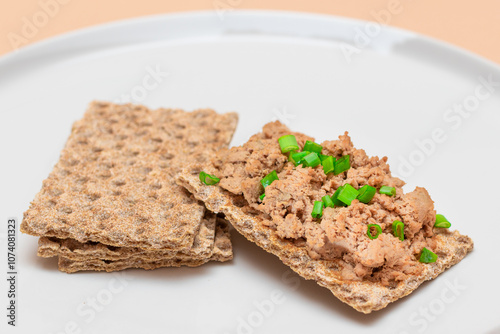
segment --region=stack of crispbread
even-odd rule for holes
[[[68,273],[83,270],[100,270],[111,271],[133,268],[151,269],[169,266],[198,266],[211,260],[226,261],[233,257],[227,222],[208,211],[182,187],[175,184],[174,176],[186,163],[206,161],[215,151],[228,146],[237,125],[237,115],[233,113],[220,115],[211,110],[199,110],[192,112],[167,109],[150,110],[142,106],[93,102],[82,119],[76,122],[59,160],[26,212],[21,227],[22,232],[40,237],[38,255],[44,257],[59,256],[59,269]]]

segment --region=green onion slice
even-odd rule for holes
[[[365,185],[359,189],[359,194],[357,198],[360,202],[367,204],[372,200],[376,192],[376,188],[368,185]]]
[[[298,152],[290,153],[289,160],[294,163],[295,166],[297,166],[305,163],[304,157],[308,155],[311,152],[304,151],[302,152]]]
[[[310,153],[304,157],[304,159],[306,166],[315,168],[314,167],[318,166],[321,162],[317,153],[313,152]]]
[[[451,223],[441,214],[437,214],[436,217],[436,221],[434,225],[434,227],[447,228],[451,227]]]
[[[305,143],[303,150],[304,151],[314,152],[318,154],[320,154],[322,150],[322,146],[314,142],[307,140]]]
[[[349,184],[345,184],[342,189],[339,193],[337,197],[337,199],[344,203],[348,205],[351,205],[352,200],[356,199],[360,192]]]
[[[326,174],[328,174],[334,171],[335,163],[334,165],[334,160],[333,156],[328,156],[321,161],[325,175]]]
[[[202,170],[199,174],[199,178],[202,183],[206,185],[213,185],[217,184],[220,180],[221,179],[216,177],[216,176],[208,174],[203,171]]]
[[[396,195],[396,191],[395,187],[383,186],[379,189],[379,193],[382,194],[389,196],[393,197],[392,196]]]
[[[319,157],[322,163],[326,158],[330,157],[328,155],[324,155],[320,153],[321,154],[318,154]],[[335,158],[334,159],[335,161]]]
[[[423,263],[431,263],[436,262],[437,258],[438,258],[437,254],[434,253],[428,249],[424,247],[422,250],[419,261]]]
[[[270,185],[273,181],[278,180],[279,180],[278,176],[276,171],[272,171],[267,175],[260,181],[264,188],[265,188]]]
[[[295,136],[293,135],[285,135],[281,137],[278,140],[281,150],[282,153],[287,153],[291,151],[295,151],[299,150],[299,147]]]
[[[326,195],[322,197],[322,201],[324,205],[324,207],[329,207],[334,208],[334,203],[329,195]]]
[[[404,223],[400,221],[397,220],[393,222],[392,227],[393,232],[394,236],[398,238],[402,241],[404,240]]]
[[[347,206],[347,205],[338,199],[338,197],[339,193],[343,190],[344,186],[340,186],[331,197],[332,200],[335,206],[340,206],[344,207]]]
[[[345,155],[340,158],[335,162],[334,173],[336,175],[340,174],[341,173],[350,169],[350,157],[349,155]]]
[[[377,224],[369,224],[367,227],[367,236],[371,239],[377,239],[378,237],[382,232],[382,231],[381,227]],[[375,235],[373,234],[372,233],[371,228],[374,227],[376,231]]]
[[[323,209],[323,202],[321,201],[315,201],[314,204],[313,209],[311,214],[313,218],[320,218],[322,217]]]
[[[259,196],[259,200],[262,202],[265,196],[265,193],[264,193]]]

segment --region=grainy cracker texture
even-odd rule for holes
[[[192,264],[211,257],[215,232],[215,218],[206,218],[206,208],[173,180],[174,175],[189,162],[204,161],[217,150],[228,146],[236,127],[237,117],[236,113],[219,114],[209,109],[186,112],[181,110],[165,109],[151,110],[143,106],[127,104],[121,105],[103,102],[93,102],[82,119],[74,123],[73,128],[59,159],[25,214],[21,226],[22,232],[41,237],[39,256],[60,256],[74,261],[91,260],[120,261],[128,260],[127,264],[116,265],[117,269],[134,266],[142,267],[136,263],[161,258],[164,266],[170,257],[185,258],[181,263]]]

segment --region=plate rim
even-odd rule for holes
[[[53,48],[60,50],[66,41],[78,38],[88,38],[99,34],[99,39],[105,38],[110,32],[136,25],[152,24],[156,22],[179,20],[204,20],[217,16],[216,9],[211,10],[187,11],[149,15],[113,21],[85,27],[47,38],[8,52],[0,57],[0,70],[6,66],[15,66],[25,58]],[[237,9],[230,13],[231,17],[243,20],[262,20],[263,18],[276,20],[293,19],[301,20],[300,25],[312,20],[324,20],[334,23],[344,24],[361,27],[374,22],[381,25],[385,35],[395,40],[396,36],[400,37],[414,38],[431,46],[449,52],[457,53],[466,58],[467,61],[489,67],[494,71],[500,71],[500,65],[493,61],[471,51],[442,40],[416,32],[401,28],[378,23],[378,22],[346,17],[327,14],[280,10],[257,10]],[[255,29],[262,33],[266,33],[265,27],[255,25]],[[289,32],[295,36],[298,36],[293,32]]]

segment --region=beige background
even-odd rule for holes
[[[216,8],[235,9],[266,9],[300,11],[337,15],[367,20],[375,20],[374,13],[396,7],[400,13],[392,16],[390,25],[412,30],[456,45],[469,50],[500,64],[500,0],[320,0],[153,0],[0,0],[0,54],[4,54],[23,46],[56,35],[77,29],[106,22],[147,15],[174,12],[196,10],[216,10]]]

